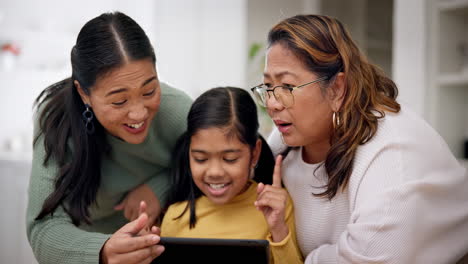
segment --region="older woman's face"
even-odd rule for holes
[[[152,121],[160,106],[161,91],[157,75],[154,64],[149,60],[141,60],[139,61],[131,61],[103,76],[97,79],[95,85],[90,89],[92,93],[88,96],[80,92],[83,101],[91,106],[95,116],[109,134],[129,143],[136,144],[142,143],[146,137]]]
[[[331,103],[321,91],[319,83],[314,83],[297,89],[292,92],[294,97],[294,105],[288,108],[286,108],[282,105],[272,96],[268,99],[267,104],[268,112],[281,133],[285,143],[290,146],[328,146],[332,127],[332,112]],[[318,76],[308,70],[298,58],[291,52],[280,44],[275,44],[268,49],[264,77],[264,83],[271,87],[280,85],[285,86],[298,86],[317,79],[323,76]]]

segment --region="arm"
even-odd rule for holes
[[[135,236],[147,223],[148,217],[144,215],[123,227],[113,234],[106,234],[85,231],[73,225],[71,219],[60,205],[51,216],[49,215],[40,220],[35,220],[41,209],[44,201],[53,190],[58,165],[51,159],[47,167],[43,166],[42,162],[45,154],[41,137],[34,148],[32,172],[30,180],[27,215],[27,235],[36,259],[40,263],[101,263],[107,263],[107,259],[113,259],[114,263],[133,263],[132,261],[139,263],[148,263],[162,252],[163,248],[154,244],[159,243],[159,236],[151,234],[140,236]]]
[[[385,144],[373,153],[366,152],[370,159],[364,162],[368,164],[360,177],[357,173],[349,183],[350,192],[351,216],[347,227],[335,244],[324,244],[312,251],[307,257],[305,263],[453,263],[462,256],[467,246],[466,237],[468,237],[468,212],[459,208],[468,208],[467,190],[468,186],[468,179],[459,165],[451,161],[449,153],[443,149],[428,151],[417,150],[416,142]],[[355,163],[356,165],[365,160],[362,155]]]
[[[267,239],[269,240],[271,248],[271,258],[273,263],[303,263],[303,259],[298,247],[296,238],[294,214],[293,209],[292,202],[288,193],[281,185],[281,169],[282,157],[280,154],[276,159],[273,175],[273,181],[272,185],[265,185],[261,183],[257,186],[257,200],[254,205],[262,212],[268,224],[270,233]]]
[[[27,235],[35,256],[39,263],[98,263],[100,250],[105,242],[110,236],[106,234],[92,233],[81,230],[73,225],[68,215],[64,211],[60,205],[52,216],[48,216],[38,221],[34,220],[41,210],[43,202],[54,189],[54,183],[58,167],[51,159],[47,168],[42,165],[45,154],[42,138],[40,138],[34,148],[32,170],[29,186],[29,190],[27,214]]]

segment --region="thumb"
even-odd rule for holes
[[[139,215],[139,217],[133,221],[125,225],[115,233],[124,233],[132,235],[132,236],[137,234],[143,229],[147,226],[148,220],[148,216],[146,213],[142,213],[144,214]]]
[[[119,204],[115,206],[114,205],[114,210],[119,211],[123,210],[125,205],[123,204],[125,203],[121,203]]]
[[[126,204],[127,198],[124,199],[118,204],[114,206],[114,210],[115,210],[119,211],[124,209]]]

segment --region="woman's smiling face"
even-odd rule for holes
[[[144,141],[148,133],[149,128],[154,117],[159,109],[161,96],[160,86],[154,64],[149,60],[141,60],[137,61],[131,61],[97,79],[95,83],[90,89],[90,95],[86,95],[80,88],[76,81],[75,82],[81,97],[85,103],[90,105],[96,118],[109,134],[131,144],[138,144]]]

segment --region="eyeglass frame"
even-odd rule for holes
[[[269,92],[272,92],[274,97],[275,97],[275,100],[279,101],[277,97],[274,92],[275,89],[279,87],[288,89],[290,92],[293,99],[293,104],[289,106],[285,106],[284,103],[281,102],[282,105],[287,108],[293,106],[295,101],[294,100],[294,95],[291,93],[295,90],[303,87],[307,85],[323,81],[329,79],[329,76],[323,76],[313,81],[300,85],[293,87],[283,86],[279,85],[271,88],[262,88],[266,90],[267,97]],[[253,94],[255,94],[255,91],[258,87],[260,90],[263,86],[267,86],[263,83],[253,87],[250,89]],[[264,103],[262,99],[259,100],[257,96],[256,97],[255,95],[256,101],[260,101],[260,105],[267,108],[266,101]]]

